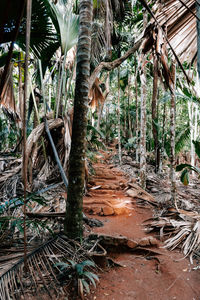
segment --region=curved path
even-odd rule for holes
[[[113,260],[123,266],[121,267],[107,268],[106,271],[100,274],[100,282],[96,290],[86,299],[106,300],[130,300],[134,299],[141,300],[168,300],[172,299],[181,300],[200,300],[200,270],[193,270],[194,266],[189,263],[189,260],[183,258],[182,254],[177,251],[171,252],[162,248],[162,244],[158,240],[158,249],[162,254],[155,257],[150,254],[134,253],[110,253]],[[93,232],[101,234],[106,234],[116,236],[122,235],[134,240],[140,239],[148,236],[144,230],[143,221],[152,216],[152,210],[146,206],[142,208],[136,205],[136,199],[127,195],[127,179],[125,175],[117,169],[107,163],[105,158],[99,158],[100,162],[94,164],[95,174],[89,182],[88,196],[84,197],[84,212],[91,214],[96,214],[95,218],[99,219],[104,222],[104,227],[98,228],[94,228]]]

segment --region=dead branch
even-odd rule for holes
[[[100,72],[104,69],[110,71],[114,69],[123,63],[126,59],[137,51],[142,43],[144,39],[144,35],[142,38],[135,43],[133,47],[126,52],[123,56],[111,62],[101,62],[95,69],[91,75],[89,79],[89,89],[91,89],[95,81],[95,80],[98,76]]]
[[[43,134],[45,130],[45,127],[44,122],[43,122],[34,129],[33,130],[29,136],[27,140],[27,157],[30,157],[32,149],[34,145],[39,139]],[[53,120],[49,120],[48,122],[49,130],[63,126],[63,120],[58,118],[58,119]]]

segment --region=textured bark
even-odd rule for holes
[[[194,145],[192,141],[197,139],[198,135],[197,131],[198,127],[198,115],[199,111],[198,110],[198,106],[195,104],[188,101],[188,110],[189,116],[190,132],[190,136],[191,152],[190,150],[191,158],[191,165],[195,166],[195,149]],[[196,173],[192,172],[193,175]]]
[[[194,127],[193,123],[194,119],[194,103],[192,103],[188,101],[188,112],[189,116],[190,132],[190,142],[191,148],[190,152],[191,158],[191,165],[195,166],[194,165],[194,160],[195,154],[194,143],[193,145],[192,141],[194,138]]]
[[[122,157],[121,148],[121,129],[120,114],[120,71],[118,67],[118,101],[117,103],[118,107],[117,111],[118,121],[118,129],[117,127],[118,131],[118,152],[120,166],[121,164]]]
[[[85,165],[85,157],[86,135],[87,122],[88,100],[90,65],[91,39],[91,35],[92,13],[93,9],[92,0],[80,0],[80,22],[77,52],[77,62],[76,79],[74,105],[74,112],[72,132],[72,141],[69,162],[69,182],[66,209],[66,216],[64,224],[64,229],[69,238],[77,239],[81,240],[83,232],[82,219],[83,193],[84,189]]]
[[[141,39],[136,42],[134,46],[125,53],[122,57],[118,58],[111,62],[101,62],[95,69],[91,75],[89,81],[89,88],[91,88],[99,74],[103,69],[110,71],[116,68],[121,65],[124,61],[138,50],[144,39],[144,37],[141,38]]]
[[[27,165],[28,157],[26,152],[27,148],[26,149],[27,144],[26,135],[26,106],[28,91],[28,78],[29,74],[28,70],[29,60],[30,36],[31,32],[31,24],[32,4],[32,0],[28,0],[27,2],[26,13],[26,45],[25,60],[24,81],[24,91],[23,112],[23,150],[22,169],[22,173],[24,188],[24,201],[23,212],[24,216],[23,220],[24,238],[24,264],[26,272],[28,270],[27,259],[27,242],[26,223],[26,208],[27,196],[26,192],[27,186]]]
[[[136,107],[136,122],[135,126],[136,136],[136,146],[137,144],[136,151],[136,163],[139,163],[139,135],[138,137],[139,133],[139,116],[138,99],[138,95],[137,78],[137,68],[136,64],[137,60],[136,59],[136,55],[135,58],[135,91]]]
[[[175,169],[176,165],[175,154],[175,140],[176,120],[176,107],[175,98],[176,100],[175,93],[175,89],[176,71],[176,67],[175,63],[172,63],[172,72],[173,86],[171,90],[171,98],[170,117],[170,125],[171,145],[171,155],[170,159],[171,163],[170,175],[171,185],[171,199],[173,203],[176,207],[176,176]]]
[[[141,79],[141,109],[140,128],[140,184],[145,190],[146,186],[146,106],[147,88],[146,73],[145,66],[144,66],[142,75],[141,73],[140,75]],[[144,12],[143,19],[143,23],[144,29],[146,28],[147,24],[147,14],[148,13]]]
[[[127,102],[128,106],[127,114],[128,122],[128,137],[132,137],[131,138],[133,137],[132,126],[130,112],[130,106],[131,90],[131,74],[128,73],[128,104]]]
[[[160,158],[159,173],[162,173],[163,171],[163,161],[165,145],[165,132],[167,117],[167,112],[166,101],[164,104],[163,110],[163,114],[162,129],[162,141],[160,154]]]
[[[157,173],[159,169],[159,157],[160,159],[159,151],[158,138],[158,134],[157,125],[156,125],[158,121],[157,108],[158,87],[158,62],[156,54],[154,54],[154,70],[153,85],[152,104],[152,130],[154,141],[154,145],[155,163],[155,172]]]
[[[18,67],[19,77],[18,81],[19,91],[19,107],[20,117],[22,121],[23,115],[23,94],[22,79],[22,70],[21,57],[21,53],[19,53],[19,58]]]

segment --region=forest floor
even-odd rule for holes
[[[167,300],[171,299],[184,300],[200,300],[200,272],[199,267],[194,264],[190,264],[189,259],[183,257],[183,254],[178,250],[169,251],[163,247],[163,243],[158,239],[153,248],[157,254],[153,255],[150,250],[133,252],[111,251],[109,254],[113,261],[120,265],[112,267],[105,266],[103,272],[99,274],[100,281],[96,289],[87,299],[106,300],[127,300],[131,299],[144,300]],[[136,241],[148,239],[151,234],[145,232],[144,221],[152,217],[155,213],[152,205],[139,205],[130,192],[128,193],[127,182],[129,182],[129,187],[135,187],[135,179],[130,180],[124,172],[108,162],[113,159],[115,152],[108,154],[102,152],[97,157],[98,161],[93,165],[95,174],[89,181],[89,189],[84,201],[84,211],[88,214],[96,214],[95,218],[101,220],[105,226],[98,228],[93,228],[92,232],[105,235],[114,236],[123,236]],[[143,197],[147,204],[153,202],[152,197],[144,192]],[[157,191],[160,191],[161,187],[157,186]],[[158,237],[153,234],[153,238]],[[140,195],[143,195],[141,190]]]
[[[199,178],[191,178],[191,185],[185,186],[177,180],[177,199],[178,211],[173,208],[170,197],[169,169],[166,162],[164,172],[156,175],[149,159],[147,166],[147,187],[145,192],[138,184],[139,172],[139,167],[134,158],[134,153],[123,150],[122,165],[119,166],[117,151],[114,145],[104,151],[96,152],[95,159],[92,165],[83,204],[83,210],[87,217],[84,223],[85,235],[96,234],[95,242],[107,249],[107,258],[101,256],[95,258],[96,263],[101,267],[98,274],[100,280],[96,288],[84,299],[91,300],[147,300],[169,300],[173,299],[182,300],[200,300],[200,253],[199,249],[200,241],[200,204],[199,200],[200,182]],[[63,219],[65,214],[66,198],[66,192],[61,181],[54,188],[45,191],[45,185],[42,194],[47,206],[34,201],[28,216],[37,219],[39,214],[43,215],[44,220],[51,228],[53,232],[63,232]],[[12,236],[9,230],[5,235],[5,243],[0,250],[0,275],[4,274],[24,256],[23,239],[18,231]],[[8,165],[5,174],[3,168],[0,174],[2,199],[5,192],[9,192],[20,183],[20,176],[15,174],[15,170],[19,170],[19,159],[2,157],[2,162],[6,161]],[[189,254],[186,259],[180,249],[169,251],[164,247],[166,239],[175,237],[176,244],[185,242],[186,250],[197,245],[194,252],[194,264],[189,259]],[[32,242],[28,246],[28,253],[36,249],[43,243],[52,238],[51,234],[43,230],[38,240],[38,233],[29,228],[28,233],[28,240]],[[108,245],[101,245],[103,239],[112,242]],[[38,298],[33,296],[29,299],[42,299],[39,294]],[[15,213],[21,215],[21,207]],[[95,227],[99,223],[103,223],[103,227]],[[65,257],[61,248],[60,256]],[[3,174],[10,179],[2,179]],[[50,299],[45,294],[43,299]],[[122,247],[119,241],[124,241]],[[9,193],[6,197],[12,197]],[[152,222],[159,224],[154,226]],[[14,168],[10,171],[9,166]]]

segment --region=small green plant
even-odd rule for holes
[[[137,146],[136,141],[137,143],[136,139],[138,138],[134,137],[131,137],[133,138],[129,138],[127,143],[124,145],[125,149],[130,150],[135,149]]]
[[[87,260],[84,261],[80,263],[76,263],[75,261],[71,260],[70,261],[69,258],[67,263],[63,262],[60,262],[55,265],[61,268],[60,269],[60,270],[63,275],[69,279],[73,279],[75,282],[76,287],[79,295],[81,299],[84,299],[84,293],[90,294],[90,284],[92,284],[96,289],[96,284],[95,280],[99,282],[99,279],[97,275],[90,271],[84,270],[87,267],[95,267],[95,263],[93,261]]]
[[[12,212],[16,209],[21,207],[24,205],[24,201],[23,197],[16,197],[14,198],[0,203],[0,235],[1,235],[7,230],[14,234],[16,227],[20,233],[23,233],[24,229],[23,225],[24,221],[23,217],[12,215]],[[37,230],[39,234],[39,230],[46,230],[46,229],[52,233],[47,221],[35,220],[26,218],[26,226],[36,230]],[[43,206],[47,205],[45,200],[42,196],[35,193],[30,193],[27,197],[27,207],[31,209],[30,203],[35,202]]]
[[[176,171],[178,172],[182,171],[180,178],[181,182],[185,185],[188,185],[189,183],[189,171],[193,171],[199,175],[200,177],[200,168],[196,167],[198,166],[193,166],[189,164],[181,164],[176,167]],[[200,159],[200,142],[196,141],[192,140],[194,141],[192,141],[195,147],[195,152]]]
[[[103,142],[101,141],[105,138],[102,132],[97,130],[95,127],[90,124],[88,124],[87,129],[87,135],[88,149],[98,149],[100,148],[105,149],[105,146]]]

